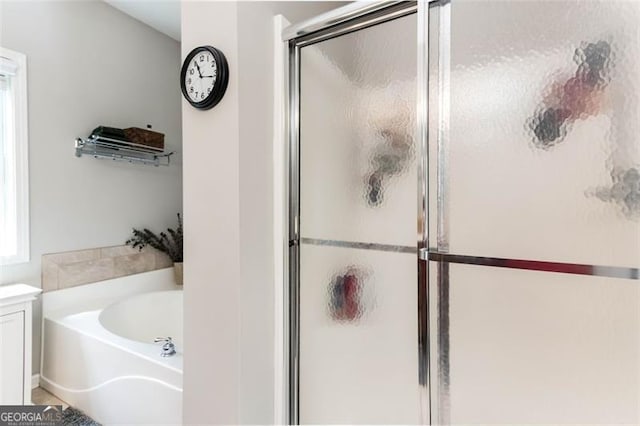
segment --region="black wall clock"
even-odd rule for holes
[[[196,108],[206,110],[211,108],[218,104],[224,95],[227,87],[229,74],[228,63],[223,53],[219,50],[211,46],[200,46],[192,50],[186,57],[182,67],[180,79],[182,92],[187,101]]]

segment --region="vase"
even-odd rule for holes
[[[183,285],[183,262],[176,262],[173,264],[174,268],[175,282],[178,285]]]

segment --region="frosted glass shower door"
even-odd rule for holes
[[[300,138],[299,142],[300,204],[299,329],[299,415],[301,424],[373,424],[377,423],[408,424],[419,422],[418,377],[417,263],[416,242],[417,205],[417,183],[415,131],[416,77],[416,19],[414,14],[300,48]]]
[[[640,3],[629,1],[454,1],[431,10],[430,56],[440,65],[430,68],[439,99],[432,101],[430,125],[438,127],[429,142],[430,188],[430,266],[431,305],[436,321],[432,323],[432,420],[440,424],[640,424],[640,297],[638,275],[640,264],[640,43]]]

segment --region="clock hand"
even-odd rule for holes
[[[213,78],[216,76],[210,76],[204,75],[206,76],[200,76],[203,78]]]
[[[198,71],[200,78],[204,77],[202,76],[200,68],[197,62],[197,59],[195,63],[195,64],[198,70]]]

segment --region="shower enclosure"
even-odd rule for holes
[[[640,3],[618,1],[450,1],[356,3],[286,29],[282,37],[288,43],[289,245],[288,315],[289,421],[294,423],[347,424],[636,424],[640,422],[640,297],[638,286],[640,259],[640,32]]]

